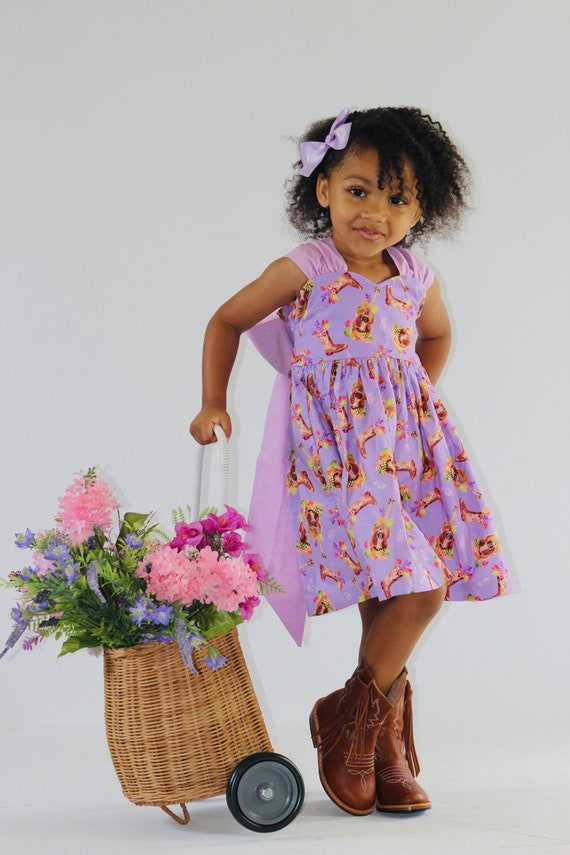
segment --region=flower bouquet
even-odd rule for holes
[[[279,586],[269,578],[242,538],[249,528],[243,516],[226,504],[223,514],[209,508],[193,521],[188,508],[172,511],[173,535],[164,534],[148,514],[119,513],[116,534],[112,535],[113,514],[120,504],[94,468],[79,474],[61,497],[55,526],[40,532],[26,531],[15,538],[18,547],[32,550],[32,561],[24,569],[13,571],[4,583],[20,592],[19,600],[12,610],[14,625],[0,658],[17,644],[30,651],[49,635],[64,639],[60,656],[84,648],[104,650],[105,722],[111,758],[125,796],[135,804],[158,805],[179,823],[190,820],[184,803],[224,793],[230,772],[245,756],[272,749],[237,636],[236,625],[250,618],[262,595],[279,591]],[[185,818],[180,819],[167,806],[180,803]]]
[[[177,642],[185,664],[196,674],[192,653],[201,647],[206,649],[205,664],[214,671],[227,662],[211,642],[251,616],[262,595],[279,589],[262,568],[256,555],[249,553],[243,535],[249,528],[242,514],[227,505],[222,515],[208,509],[199,520],[190,520],[190,510],[175,509],[172,513],[174,537],[162,533],[149,514],[127,513],[119,517],[116,537],[111,536],[112,512],[120,506],[106,482],[92,469],[78,475],[60,499],[56,526],[35,534],[30,529],[16,536],[16,546],[32,551],[32,562],[23,569],[11,572],[6,584],[19,592],[21,598],[11,611],[15,626],[1,653],[0,658],[19,641],[25,650],[30,650],[49,634],[64,638],[60,656],[84,648],[125,648],[152,642],[166,643]]]

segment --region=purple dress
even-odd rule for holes
[[[288,438],[284,440],[284,477],[293,534],[288,543],[294,550],[308,615],[324,614],[375,597],[380,599],[447,586],[448,600],[485,600],[509,592],[509,582],[495,525],[456,430],[415,352],[416,322],[434,273],[409,251],[394,247],[388,250],[400,274],[377,284],[358,274],[352,274],[330,238],[302,244],[287,255],[308,278],[296,300],[279,312],[292,342]],[[253,508],[257,524],[266,525],[267,496]]]

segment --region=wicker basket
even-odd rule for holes
[[[225,793],[229,775],[236,764],[254,752],[273,751],[243,655],[237,632],[233,630],[215,640],[216,648],[228,659],[228,664],[216,672],[208,671],[203,661],[204,653],[196,650],[195,659],[199,674],[194,676],[183,662],[177,644],[155,644],[104,651],[105,719],[108,744],[115,770],[125,797],[135,804],[159,806],[180,823],[189,821],[184,802],[200,800]],[[181,821],[166,806],[180,803],[185,818]]]

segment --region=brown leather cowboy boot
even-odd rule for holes
[[[324,789],[333,802],[350,814],[365,815],[373,811],[376,800],[376,788],[374,764],[374,753],[380,728],[383,721],[403,695],[405,683],[404,673],[394,683],[387,697],[382,694],[375,683],[373,674],[368,668],[359,666],[343,689],[334,692],[316,702],[310,716],[311,735],[318,754],[319,776]]]
[[[410,683],[406,681],[405,690],[380,727],[375,752],[376,791],[377,811],[406,812],[426,810],[432,806],[427,794],[415,780],[420,770],[413,738],[412,703],[412,691]],[[407,678],[407,670],[403,674]]]

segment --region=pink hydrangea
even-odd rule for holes
[[[228,611],[235,611],[248,597],[257,595],[259,591],[258,581],[252,568],[241,558],[229,558],[219,556],[209,546],[201,550],[197,560],[203,585],[202,594],[202,601],[214,603],[219,610]]]
[[[200,591],[200,582],[195,561],[190,561],[184,553],[172,548],[168,545],[161,545],[152,550],[147,556],[145,560],[134,573],[145,580],[147,593],[154,595],[157,600],[170,603],[180,601],[187,606],[197,599]]]
[[[104,530],[110,529],[112,518],[111,511],[119,508],[119,504],[106,482],[94,474],[81,472],[66,490],[64,495],[58,500],[59,513],[58,520],[62,529],[67,535],[72,545],[78,545],[93,535],[96,526]]]
[[[220,556],[208,546],[201,549],[194,558],[167,545],[158,547],[147,556],[146,561],[137,568],[136,575],[146,580],[147,591],[161,601],[171,602],[179,601],[185,605],[190,605],[196,600],[203,603],[213,603],[219,611],[236,611],[240,605],[257,596],[259,592],[259,584],[255,571],[243,559]]]

